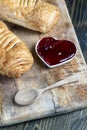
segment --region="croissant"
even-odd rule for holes
[[[30,69],[33,63],[33,57],[27,46],[14,34],[10,31],[6,25],[1,21],[0,22],[0,74],[5,75],[3,76],[13,77],[11,78],[15,77],[17,78],[19,77],[24,73]]]
[[[59,9],[55,6],[44,1],[40,0],[0,0],[0,18],[1,18],[8,21],[9,22],[11,22],[22,26],[30,29],[44,33],[45,33],[51,30],[58,21],[59,17]]]

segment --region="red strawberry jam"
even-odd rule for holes
[[[64,63],[69,60],[73,58],[76,52],[76,48],[74,44],[75,43],[70,42],[72,41],[64,40],[57,40],[51,37],[46,37],[41,40],[39,42],[36,47],[37,47],[36,49],[37,53],[41,59],[45,61],[48,65],[49,66],[53,66]]]

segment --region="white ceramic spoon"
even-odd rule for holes
[[[16,103],[20,105],[29,105],[36,101],[38,98],[39,100],[39,98],[44,92],[54,88],[56,88],[60,86],[62,86],[66,84],[72,83],[78,81],[80,79],[80,75],[78,72],[77,74],[70,76],[62,80],[57,82],[54,84],[43,89],[35,89],[31,88],[31,89],[27,87],[28,88],[25,88],[17,92],[14,98]]]

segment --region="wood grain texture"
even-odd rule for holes
[[[67,129],[67,130],[86,130],[87,129],[87,109],[81,110],[75,112],[69,113],[69,114],[61,115],[61,116],[56,116],[56,117],[53,117],[53,118],[51,117],[52,118],[42,119],[42,120],[32,121],[32,122],[23,123],[23,124],[15,125],[16,126],[6,127],[6,128],[3,128],[5,130],[5,129],[7,130],[7,129],[18,129],[19,130],[23,129],[23,130],[27,130],[28,129],[28,130],[51,130],[52,129],[52,130],[66,130]],[[81,30],[77,32],[79,32],[79,38],[82,39],[82,41],[83,41],[83,39],[82,36],[85,36],[85,35],[82,35],[83,32],[87,33],[86,31],[86,28],[85,28],[86,26],[83,24],[84,26],[83,26],[83,29],[81,25]],[[67,3],[68,3],[68,6],[72,5],[74,1],[75,2],[75,0],[72,2],[72,4],[71,3],[68,3],[68,2],[71,2],[67,0],[68,1]],[[81,1],[80,0],[79,1],[77,0],[76,3],[78,3],[80,7],[80,3]],[[77,27],[76,30],[79,30],[79,27],[78,26],[76,26]],[[84,48],[86,50],[86,46],[85,46],[85,48],[83,47],[82,49]],[[85,30],[82,32],[82,30]],[[82,44],[82,47],[84,44]],[[74,8],[75,9],[75,7]],[[83,22],[84,23],[84,21]],[[76,5],[76,4],[75,4]],[[77,8],[76,8],[77,9]],[[76,24],[76,23],[75,23]],[[82,42],[81,42],[82,43]],[[84,42],[83,42],[84,43]],[[86,43],[86,42],[85,43]],[[85,44],[86,45],[86,44]],[[84,51],[84,50],[83,50]]]

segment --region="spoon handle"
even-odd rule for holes
[[[43,93],[44,92],[51,89],[56,88],[63,85],[67,84],[72,83],[79,80],[81,75],[79,74],[81,73],[77,73],[77,74],[70,76],[64,79],[59,81],[54,84],[43,89]]]

